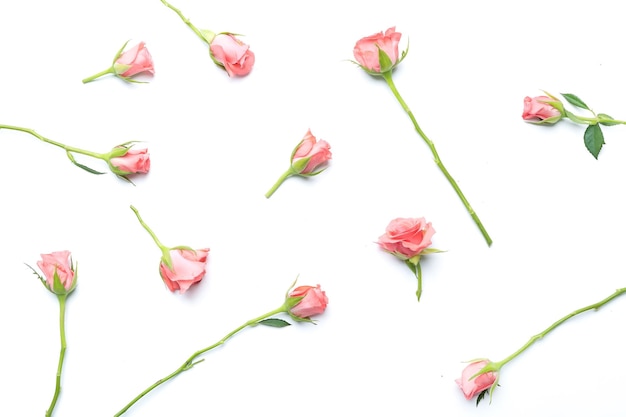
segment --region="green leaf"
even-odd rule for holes
[[[280,328],[285,327],[290,325],[291,324],[286,321],[281,319],[275,318],[268,318],[270,319],[265,319],[259,322],[259,324],[266,325],[266,326]]]
[[[583,109],[590,110],[590,109],[580,98],[573,94],[567,93],[561,93],[562,96],[572,105]]]
[[[73,155],[70,151],[66,151],[66,154],[72,163],[82,169],[88,172],[93,174],[100,175],[104,174],[104,172],[100,172],[81,164],[76,161]]]
[[[476,402],[476,406],[478,406],[480,402],[481,401],[483,400],[485,395],[488,391],[488,389],[484,389],[486,390],[481,391],[477,397]]]
[[[607,114],[601,113],[600,112],[597,116],[602,120],[598,122],[601,124],[607,126],[609,126],[621,124],[620,122],[614,122],[610,121],[615,119]]]
[[[585,145],[589,151],[594,157],[596,160],[598,157],[598,155],[604,143],[604,138],[600,126],[596,124],[597,125],[589,125],[585,131],[584,135],[584,139]]]

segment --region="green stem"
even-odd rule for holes
[[[141,225],[150,235],[153,239],[156,244],[163,253],[164,256],[169,256],[169,248],[163,245],[149,226],[144,222],[137,209],[132,205],[129,207],[132,209]]]
[[[19,131],[30,134],[35,137],[44,142],[54,145],[63,149],[67,152],[76,153],[85,155],[99,159],[106,160],[106,154],[102,154],[81,149],[66,145],[47,138],[37,133],[31,129],[20,127],[0,124],[0,129],[3,129]]]
[[[293,175],[294,175],[292,168],[291,168],[284,173],[280,176],[280,177],[267,193],[265,195],[266,198],[270,198],[273,194],[286,179]]]
[[[82,83],[87,83],[93,81],[98,78],[107,74],[111,74],[115,73],[115,71],[113,67],[111,67],[91,76],[86,78],[82,80]]]
[[[169,8],[175,12],[176,12],[186,25],[192,29],[196,34],[198,36],[205,42],[208,43],[206,39],[200,30],[191,23],[188,18],[185,17],[180,10],[175,7],[164,0],[161,0],[162,3]]]
[[[420,127],[410,109],[401,96],[392,79],[392,70],[381,74],[387,83],[396,98],[411,120],[417,132],[429,147],[434,158],[435,162],[465,206],[467,210],[480,230],[488,245],[491,246],[492,240],[479,218],[471,206],[458,185],[449,173],[441,161],[434,144],[425,134]]]
[[[419,303],[421,297],[422,291],[422,275],[421,266],[419,262],[418,262],[416,266],[416,275],[418,283],[416,294]]]
[[[46,413],[46,417],[51,417],[61,390],[61,377],[66,347],[65,328],[65,307],[67,294],[62,295],[57,295],[59,301],[60,309],[59,324],[60,322],[60,334],[61,346],[56,377],[55,391],[50,405]]]
[[[519,355],[538,340],[544,337],[553,330],[569,319],[577,315],[590,310],[597,309],[626,292],[626,288],[622,288],[617,290],[612,294],[606,298],[598,302],[576,310],[555,322],[542,332],[533,336],[519,349],[501,361],[492,363],[491,370],[497,371],[504,365],[512,360]]]
[[[208,351],[225,343],[229,339],[237,333],[247,327],[256,325],[262,320],[270,317],[276,314],[287,311],[285,304],[279,308],[271,311],[256,318],[248,321],[230,332],[219,341],[203,349],[199,350],[194,353],[178,368],[170,374],[151,385],[134,398],[134,399],[113,416],[118,417],[125,413],[127,410],[143,397],[155,388],[182,373],[190,369],[202,360],[194,362],[197,357]]]

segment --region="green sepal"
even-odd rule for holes
[[[122,54],[125,48],[130,41],[131,40],[127,40],[123,45],[118,51],[115,56],[112,62],[112,66],[114,66],[117,60]]]
[[[301,174],[303,173],[297,174],[297,175],[305,177],[308,177],[315,176],[321,173],[327,169],[326,167],[321,169],[320,170],[305,174]]]
[[[214,39],[217,35],[217,34],[209,30],[201,29],[199,30],[202,36],[203,40],[205,40],[206,43],[210,45]]]
[[[447,252],[446,250],[442,250],[434,248],[425,248],[421,253],[421,255],[425,255],[434,253],[438,253]]]
[[[526,120],[526,122],[538,125],[547,124],[553,124],[558,122],[558,121],[562,119],[562,115],[557,115],[559,116],[555,116],[541,120]]]
[[[386,52],[377,45],[379,54],[379,58],[380,72],[383,73],[387,72],[393,69],[394,65]]]
[[[162,252],[162,255],[161,260],[169,269],[173,271],[173,266],[170,253],[168,248],[161,248]]]
[[[127,77],[124,77],[120,75],[125,72],[130,68],[131,68],[131,65],[126,64],[114,63],[113,66],[114,75],[119,76],[117,77],[126,80]]]
[[[413,273],[415,275],[417,275],[417,265],[419,262],[420,255],[417,255],[413,257],[405,260],[405,263]]]
[[[580,98],[573,94],[569,93],[561,93],[562,96],[571,104],[576,107],[591,111],[591,110]]]
[[[97,175],[101,175],[105,173],[93,169],[77,162],[74,157],[71,153],[70,151],[66,151],[66,153],[71,162],[78,167],[88,172]]]
[[[596,125],[589,125],[585,131],[584,138],[585,146],[594,157],[596,160],[600,152],[604,143],[604,139],[603,134],[599,125],[595,124]]]
[[[188,250],[193,252],[196,253],[196,250],[188,246],[176,246],[169,249],[185,250]]]
[[[600,120],[599,123],[606,126],[610,126],[614,125],[623,124],[618,121],[614,121],[613,122],[614,118],[608,115],[609,114],[600,113],[597,115]]]
[[[44,287],[48,288],[47,283],[44,277],[39,274],[34,268],[27,264],[25,264],[26,266],[32,270],[33,274],[35,274],[40,281]]]
[[[280,328],[292,325],[290,323],[284,320],[276,318],[269,318],[259,321],[258,324],[260,324],[265,325],[271,327]]]
[[[306,167],[311,158],[312,157],[306,157],[296,160],[298,161],[292,162],[291,167],[295,174],[300,175],[301,173]]]
[[[125,77],[118,74],[114,74],[117,78],[121,79],[126,82],[136,84],[150,83],[147,81],[142,81],[134,79],[130,77]]]

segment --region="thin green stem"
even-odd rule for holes
[[[67,294],[60,295],[57,295],[59,301],[60,309],[59,321],[60,327],[60,336],[61,346],[57,370],[56,377],[55,391],[50,405],[46,413],[46,417],[51,417],[53,413],[57,401],[61,391],[61,379],[65,353],[66,349],[65,324],[65,307]]]
[[[422,275],[421,266],[419,262],[418,262],[416,266],[416,275],[418,283],[416,294],[419,303],[421,297],[422,291]]]
[[[129,207],[132,209],[141,225],[150,235],[153,239],[156,244],[161,250],[164,254],[168,251],[170,250],[160,242],[156,235],[148,225],[144,222],[137,209],[132,205]]]
[[[106,160],[106,154],[102,154],[81,149],[66,145],[55,141],[45,137],[37,133],[32,129],[15,126],[7,125],[0,124],[0,129],[14,130],[24,132],[36,137],[37,138],[42,141],[53,145],[62,148],[68,152],[81,154],[85,155],[99,159]]]
[[[284,173],[280,176],[280,177],[267,193],[265,195],[266,198],[270,198],[273,194],[286,179],[293,175],[294,175],[292,168],[290,167],[291,168]]]
[[[262,320],[270,317],[276,314],[287,311],[286,306],[284,305],[279,308],[271,311],[256,318],[248,321],[233,330],[217,342],[203,349],[197,351],[190,356],[180,367],[165,377],[157,381],[144,390],[123,408],[119,412],[114,415],[114,417],[118,417],[125,413],[127,410],[143,397],[155,388],[182,373],[190,369],[198,363],[202,361],[203,359],[193,362],[196,358],[206,352],[224,344],[229,339],[237,333],[247,327],[257,325]]]
[[[86,78],[82,80],[82,83],[87,83],[93,81],[98,78],[107,74],[114,74],[115,72],[114,68],[112,67],[109,68],[91,76]]]
[[[415,129],[428,146],[429,147],[434,158],[435,162],[465,206],[467,210],[480,230],[488,245],[491,246],[492,240],[479,218],[473,209],[456,182],[449,173],[442,162],[436,150],[434,143],[425,135],[408,106],[401,96],[392,79],[392,70],[381,74],[392,91],[394,95],[413,123]]]
[[[553,330],[569,319],[584,312],[595,309],[596,310],[626,292],[626,288],[617,289],[613,294],[598,302],[576,310],[555,322],[543,331],[533,336],[519,349],[504,359],[498,362],[494,362],[492,367],[496,370],[498,370],[504,365],[512,360],[519,355],[538,340],[544,337]]]
[[[166,1],[165,0],[161,0],[162,3],[169,8],[175,12],[176,12],[186,25],[192,29],[196,34],[198,36],[205,42],[208,43],[205,37],[202,32],[185,17],[179,9],[170,4]]]

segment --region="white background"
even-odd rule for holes
[[[455,383],[466,361],[480,356],[500,361],[561,316],[604,298],[626,284],[623,270],[626,200],[626,126],[604,127],[606,144],[596,161],[583,146],[584,127],[565,121],[551,127],[529,125],[521,120],[523,97],[549,93],[575,93],[597,111],[626,119],[623,19],[613,1],[451,1],[409,3],[402,1],[267,1],[205,2],[178,0],[174,4],[200,28],[241,33],[257,56],[250,76],[231,79],[210,60],[207,46],[158,0],[92,2],[70,1],[2,0],[0,7],[0,123],[28,127],[53,140],[102,153],[128,140],[143,141],[151,152],[152,170],[132,186],[109,174],[96,177],[73,166],[61,150],[23,133],[1,130],[0,301],[0,416],[43,416],[52,396],[59,348],[57,303],[23,263],[35,266],[40,254],[69,249],[79,266],[79,283],[67,304],[67,352],[57,416],[112,416],[145,387],[177,368],[193,352],[211,344],[242,323],[281,305],[285,291],[299,273],[299,284],[321,284],[331,303],[315,325],[297,324],[283,329],[249,328],[205,356],[206,361],[147,395],[126,416],[354,415],[379,416],[624,416],[626,299],[619,298],[601,310],[575,317],[505,367],[491,404],[465,400]],[[489,248],[382,79],[372,78],[350,62],[356,40],[395,25],[411,51],[393,75],[399,89],[495,241]],[[407,266],[374,244],[392,218],[425,216],[436,230],[432,246],[448,251],[423,259],[424,291],[420,304],[415,299],[416,282]],[[185,295],[169,293],[158,274],[160,252],[129,209],[133,203],[164,244],[211,248],[205,279]],[[290,153],[308,129],[331,144],[334,159],[325,173],[311,179],[291,178],[268,201],[263,195],[288,166]],[[109,76],[84,86],[80,80],[107,67],[120,45],[145,41],[154,58],[156,73],[149,84],[131,85]],[[81,162],[106,171],[104,162],[81,158]]]

